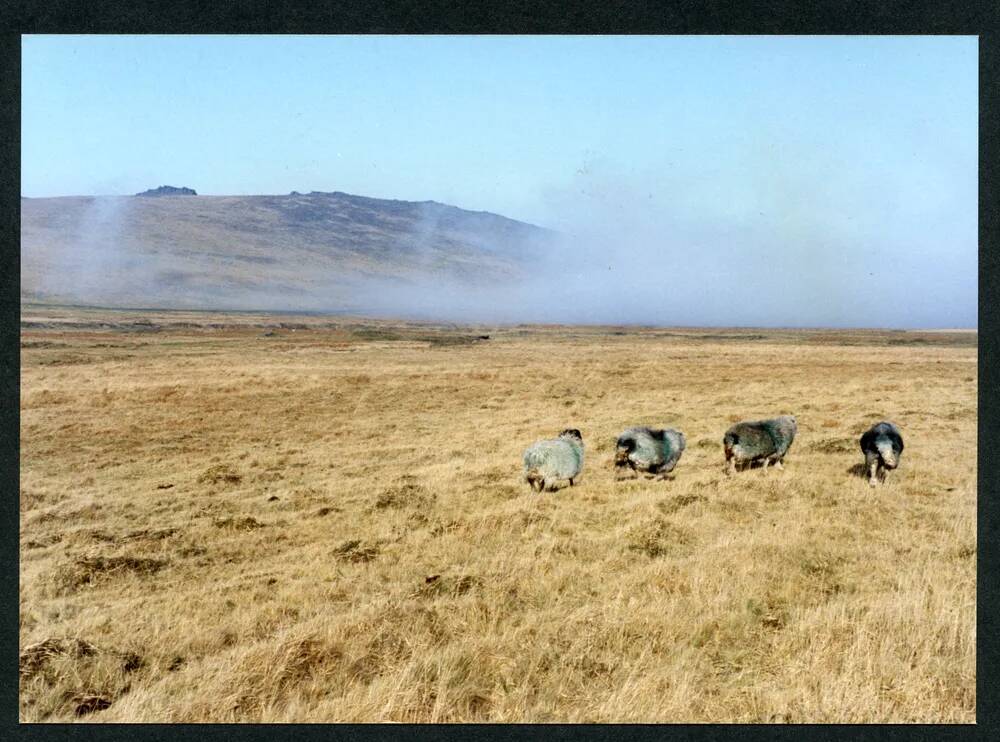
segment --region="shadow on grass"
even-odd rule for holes
[[[864,463],[859,463],[849,467],[846,471],[847,473],[858,478],[868,480],[869,478],[869,472]],[[879,482],[885,482],[886,471],[882,470],[878,472],[877,477]]]

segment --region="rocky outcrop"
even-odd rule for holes
[[[145,191],[134,195],[139,196],[154,196],[152,197],[183,195],[193,196],[197,195],[195,190],[185,187],[177,187],[164,185],[157,188]]]

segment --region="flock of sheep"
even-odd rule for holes
[[[798,430],[795,416],[781,416],[773,419],[740,422],[729,428],[723,439],[727,475],[735,473],[739,464],[742,468],[760,461],[764,469],[772,462],[779,470]],[[626,429],[617,439],[614,467],[618,478],[629,470],[636,473],[642,472],[663,478],[674,469],[685,448],[686,440],[682,432],[672,429],[652,429],[645,426]],[[523,457],[525,481],[536,491],[553,490],[557,482],[567,479],[571,487],[582,472],[584,460],[584,445],[581,432],[576,429],[566,429],[555,439],[537,441],[525,451]],[[860,437],[860,445],[871,485],[876,486],[880,474],[884,478],[886,471],[897,468],[903,448],[903,441],[898,426],[884,421],[874,425]]]

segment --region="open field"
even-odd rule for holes
[[[974,333],[651,329],[551,327],[464,328],[314,317],[133,312],[24,307],[22,328],[20,637],[22,721],[974,722],[975,712],[977,339]],[[684,430],[689,443],[671,481],[614,481],[611,465],[615,435],[632,424],[660,424]],[[782,471],[723,473],[722,435],[732,421],[795,413],[800,429]],[[529,442],[579,427],[587,447],[587,464],[578,485],[538,496],[520,480],[520,455]],[[901,468],[875,491],[858,474],[860,432],[884,417],[899,423],[906,441]]]

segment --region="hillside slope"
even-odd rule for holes
[[[554,232],[486,212],[474,212],[431,201],[413,202],[368,198],[339,192],[298,194],[282,196],[66,197],[22,200],[21,253],[22,300],[99,305],[237,309],[283,309],[363,311],[371,293],[436,281],[472,288],[518,280],[532,260],[556,238]]]

